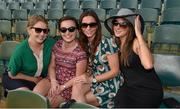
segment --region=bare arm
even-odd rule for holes
[[[100,82],[108,80],[114,78],[116,75],[117,77],[117,73],[118,74],[120,70],[119,69],[119,64],[118,53],[113,54],[107,55],[107,59],[109,64],[110,69],[111,70],[100,75],[98,75],[95,77],[97,80],[97,82]]]
[[[79,62],[76,64],[76,77],[81,75],[85,73],[87,65],[87,60],[83,60]],[[71,87],[73,85],[74,81],[75,78],[74,78],[70,80],[64,84],[66,88]]]
[[[139,56],[141,61],[141,63],[144,67],[145,69],[149,69],[153,68],[153,57],[148,46],[143,38],[141,31],[141,24],[139,18],[139,16],[137,16],[135,20],[135,30],[137,38],[137,40],[135,40],[134,45],[135,45],[134,48],[136,52]]]
[[[12,76],[10,72],[8,72],[9,77],[12,79],[21,79],[34,82],[34,83],[38,83],[42,78],[41,77],[37,77],[29,76],[19,72],[19,74],[18,72],[16,76]]]

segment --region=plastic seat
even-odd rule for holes
[[[7,9],[0,9],[0,20],[11,20],[11,10]]]
[[[143,8],[152,8],[157,9],[160,14],[162,6],[162,1],[160,0],[141,0],[141,5],[140,3],[142,9]]]
[[[121,0],[120,3],[120,8],[126,8],[130,9],[134,11],[138,9],[138,0]]]
[[[7,7],[11,10],[18,9],[20,9],[20,5],[19,2],[11,2],[10,4],[9,2],[9,7]]]
[[[6,7],[7,4],[6,3],[1,1],[0,4],[0,9],[7,9],[7,5]]]
[[[81,5],[81,9],[85,10],[90,9],[97,8],[97,1],[95,0],[85,0],[83,1],[82,1]]]
[[[180,56],[168,54],[154,54],[154,58],[155,62],[154,67],[165,89],[164,92],[164,99],[170,98],[174,98],[176,101],[180,103],[180,93],[175,92],[175,90],[174,89],[180,86],[180,72],[179,74],[180,69],[179,64],[180,66]],[[160,107],[166,108],[171,105],[166,105],[163,101]],[[175,107],[169,107],[172,108],[179,108],[174,106]],[[175,103],[170,103],[173,104]]]
[[[112,9],[116,8],[117,7],[116,4],[116,0],[101,0],[100,2],[100,6],[99,7],[106,10],[106,13],[109,13],[109,10]]]
[[[58,9],[63,10],[63,1],[61,0],[57,1],[51,1],[50,4],[49,9]]]
[[[49,9],[47,12],[47,19],[50,20],[56,20],[56,21],[60,19],[63,15],[63,11],[58,9]]]
[[[32,2],[23,2],[25,3],[21,3],[21,9],[25,9],[29,10],[34,9],[34,3]]]
[[[180,55],[180,36],[179,38],[180,30],[180,25],[166,24],[158,26],[157,26],[154,31],[152,43],[152,49],[154,53],[164,53],[169,54],[169,53],[178,55],[179,53]]]
[[[99,21],[103,21],[101,22],[105,21],[106,17],[106,11],[103,9],[98,8],[94,9],[91,10],[94,10],[96,14],[97,14],[99,19],[101,20]]]
[[[76,9],[81,8],[79,6],[79,2],[76,0],[67,0],[69,1],[65,1],[64,6],[65,11],[67,9]]]
[[[36,2],[35,5],[35,9],[40,9],[46,11],[47,11],[48,7],[48,3],[46,2],[41,2],[43,1],[39,2]]]
[[[50,29],[50,31],[48,35],[51,37],[55,37],[57,34],[56,35],[57,31],[57,22],[51,21],[50,22],[49,20],[48,25]]]
[[[111,35],[107,29],[105,27],[103,22],[101,22],[102,32],[103,36],[107,37],[111,37]]]
[[[20,20],[27,20],[28,14],[27,15],[27,10],[23,9],[17,9],[19,10],[14,10],[13,14],[13,18],[11,19]]]
[[[161,24],[180,24],[180,12],[179,14],[180,7],[178,8],[168,8],[163,11],[162,15]]]
[[[3,34],[10,34],[11,32],[11,22],[6,20],[0,20],[0,26],[1,24],[0,29],[0,33]]]
[[[45,16],[45,14],[44,10],[40,9],[31,9],[29,13],[29,16],[36,15],[40,15]]]
[[[65,16],[71,16],[77,18],[75,19],[79,19],[80,16],[83,11],[84,10],[78,9],[69,9],[67,10],[66,11]]]
[[[180,0],[165,0],[164,3],[164,7],[165,9],[172,8],[180,7]]]
[[[9,108],[45,108],[47,109],[49,107],[49,103],[47,99],[47,97],[46,99],[43,95],[42,97],[41,95],[28,90],[12,90],[10,91],[9,91],[7,96],[6,103],[6,107]]]
[[[27,26],[27,21],[26,21],[18,20],[20,21],[16,21],[15,24],[15,33],[18,34],[27,34],[26,28]]]
[[[16,47],[17,44],[18,46],[19,42],[15,41],[4,41],[1,43],[0,52],[0,59],[3,63],[3,67],[6,68],[10,58]]]

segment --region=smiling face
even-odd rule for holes
[[[49,30],[46,23],[42,22],[43,21],[38,21],[38,22],[33,25],[34,26],[28,27],[28,32],[30,36],[29,38],[35,42],[40,44],[43,43],[46,38],[49,31]]]
[[[61,22],[60,26],[60,30],[59,30],[62,37],[65,42],[69,43],[75,40],[77,33],[77,28],[75,22],[72,20],[65,20]]]
[[[81,26],[82,32],[85,34],[88,39],[89,40],[93,40],[96,35],[97,27],[98,27],[97,24],[96,19],[95,21],[94,17],[90,16],[86,16],[82,19]]]
[[[115,36],[120,38],[124,37],[128,35],[128,30],[129,22],[126,20],[122,18],[117,18],[112,21],[113,26],[112,26],[114,33]]]

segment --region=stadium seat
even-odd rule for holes
[[[44,10],[40,9],[31,9],[29,13],[29,16],[36,15],[40,15],[45,16],[45,14]]]
[[[55,20],[56,21],[60,19],[63,15],[63,11],[59,9],[48,9],[47,14],[47,19],[50,20]]]
[[[96,5],[98,5],[96,0],[85,0],[81,2],[81,9],[85,10],[90,9],[98,8],[98,6]]]
[[[164,0],[164,7],[165,9],[172,8],[180,8],[180,0]]]
[[[35,5],[35,9],[40,9],[46,11],[48,10],[48,3],[46,2],[41,2],[43,1],[39,2],[36,2]]]
[[[1,38],[3,38],[3,42],[5,40],[11,40],[10,34],[11,32],[11,28],[12,30],[11,25],[11,21],[5,20],[0,20],[0,26],[1,24],[0,28]]]
[[[12,19],[17,20],[27,20],[28,14],[27,15],[27,10],[25,9],[18,9],[14,10],[14,11],[12,15]]]
[[[80,16],[83,11],[84,10],[78,9],[67,9],[65,15],[66,16],[71,16],[77,18],[75,19],[79,19]]]
[[[14,31],[15,29],[15,34],[22,34],[27,35],[26,26],[27,28],[27,21],[19,20],[20,21],[16,21],[15,24],[15,28]]]
[[[0,9],[0,20],[11,20],[11,10],[7,9]]]
[[[169,53],[178,55],[179,53],[180,55],[180,36],[179,38],[180,32],[180,25],[167,24],[163,24],[165,25],[162,25],[155,27],[155,30],[153,34],[152,45],[152,49],[154,53],[162,53],[166,54],[165,53],[169,54]]]
[[[1,43],[0,52],[0,59],[3,63],[4,68],[6,68],[8,63],[11,56],[14,51],[15,48],[18,43],[19,45],[19,42],[15,41],[4,41]]]
[[[100,21],[104,22],[106,18],[106,11],[103,9],[97,8],[95,8],[91,10],[94,10],[96,14],[97,14],[99,19],[100,19]]]
[[[121,0],[120,2],[120,6],[118,7],[122,8],[126,8],[130,9],[134,11],[138,9],[138,0]]]
[[[41,95],[28,90],[12,90],[8,91],[8,93],[6,101],[6,107],[9,108],[42,108],[46,109],[50,107],[49,104],[49,103],[48,99],[43,96],[41,96]]]
[[[0,1],[0,9],[7,9],[7,5],[6,7],[7,4],[5,2],[1,1]]]
[[[34,9],[34,3],[32,2],[23,2],[25,3],[21,3],[21,9],[25,9],[29,11],[29,10]]]
[[[51,37],[55,37],[57,34],[56,35],[57,31],[57,22],[52,21],[48,21],[48,24],[50,31],[48,35]]]
[[[67,0],[69,1],[65,1],[64,6],[64,8],[65,10],[70,9],[76,9],[81,8],[79,6],[79,2],[76,0]]]
[[[116,0],[101,0],[99,5],[101,5],[99,7],[106,10],[107,15],[108,14],[110,9],[113,9],[117,7],[116,2]]]
[[[56,1],[54,1],[54,0],[50,2],[49,9],[55,9],[53,8],[63,10],[63,1],[62,0]]]
[[[161,24],[178,24],[179,26],[180,22],[180,12],[179,14],[180,7],[176,8],[168,8],[163,11],[161,20]]]
[[[170,108],[178,108],[178,105],[180,108],[180,93],[178,93],[173,89],[177,89],[180,85],[180,72],[179,74],[180,68],[180,56],[168,54],[154,54],[153,53],[155,62],[154,67],[163,85],[165,90],[164,91],[164,99],[160,107],[163,108],[169,107]],[[168,99],[166,98],[171,99],[171,101],[167,102],[165,102],[165,99]],[[175,106],[175,101],[179,102],[179,104],[176,104]],[[172,102],[172,97],[174,99]]]
[[[16,9],[20,9],[20,6],[19,2],[12,2],[10,4],[9,2],[9,6],[8,9],[12,10]]]
[[[141,0],[140,8],[153,8],[158,10],[159,14],[161,13],[162,3],[162,1],[160,0]]]

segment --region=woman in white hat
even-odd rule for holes
[[[120,47],[119,55],[120,59],[120,68],[122,73],[124,77],[124,83],[119,89],[117,95],[116,93],[115,102],[115,107],[157,107],[160,105],[163,95],[163,91],[161,83],[153,67],[153,57],[143,37],[142,33],[143,29],[143,25],[140,24],[144,22],[141,16],[131,11],[132,10],[121,8],[117,14],[117,15],[111,17],[106,20],[105,23],[106,28],[110,31],[110,33],[116,37],[116,41],[117,43]]]

